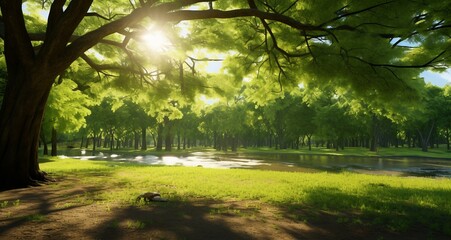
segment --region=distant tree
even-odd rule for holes
[[[410,134],[414,134],[417,138],[420,146],[423,151],[427,152],[430,144],[430,141],[435,131],[442,112],[442,109],[446,101],[443,94],[443,89],[431,85],[427,85],[424,92],[422,100],[418,105],[412,106],[406,111],[405,120],[404,126],[406,126],[407,130]]]
[[[42,128],[42,134],[41,134],[44,145],[48,144],[45,140],[49,138],[45,137],[51,135],[51,140],[52,146],[51,153],[52,157],[57,155],[57,132],[64,133],[71,133],[76,132],[86,125],[85,117],[91,113],[88,107],[93,103],[88,96],[76,89],[76,84],[70,80],[67,79],[55,84],[50,93],[45,112]]]
[[[439,125],[446,140],[447,148],[448,151],[451,150],[450,142],[451,140],[451,85],[448,85],[444,87],[443,96],[444,98],[441,107],[439,119]]]

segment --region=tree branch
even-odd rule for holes
[[[430,60],[422,64],[414,65],[403,65],[387,64],[383,64],[373,63],[365,60],[359,57],[353,56],[346,56],[349,58],[355,59],[362,62],[367,64],[373,67],[395,68],[405,69],[414,68],[420,68],[431,67],[434,62],[447,52],[447,50],[444,50],[436,56]]]
[[[66,68],[87,50],[95,45],[104,38],[114,33],[122,31],[126,28],[135,24],[147,17],[157,18],[162,14],[174,11],[182,7],[201,2],[208,2],[204,0],[178,0],[180,1],[166,3],[162,3],[158,5],[152,4],[145,4],[141,7],[136,9],[126,16],[108,23],[78,38],[66,47],[64,54],[60,55],[60,58],[53,65],[61,70],[60,71]]]
[[[181,10],[175,11],[165,14],[159,16],[158,20],[163,21],[172,21],[176,22],[188,20],[213,19],[213,18],[218,19],[236,18],[243,17],[256,17],[261,18],[267,20],[271,20],[279,22],[289,26],[298,30],[315,31],[320,31],[327,32],[327,29],[317,26],[309,24],[305,24],[298,21],[290,17],[281,14],[265,12],[261,11],[257,9],[238,9],[234,10],[230,10],[226,11],[218,10]]]
[[[289,53],[283,49],[278,46],[277,39],[273,32],[271,28],[264,18],[259,18],[263,25],[265,29],[269,34],[273,43],[273,49],[274,49],[282,53],[286,59],[289,59],[291,57],[302,57],[306,55],[302,54],[297,54]],[[257,6],[254,0],[248,0],[248,4],[251,9],[253,9],[258,10]],[[305,30],[303,32],[305,35]],[[266,37],[265,40],[266,41],[267,41]]]
[[[75,30],[83,19],[86,13],[94,0],[76,1],[71,1],[65,10],[62,9],[66,0],[57,0],[52,4],[49,16],[49,20],[51,23],[47,25],[45,40],[37,56],[37,61],[45,64],[49,64],[48,61],[59,55],[63,51]],[[62,71],[69,66],[68,65],[61,69],[51,70],[58,72]]]
[[[90,16],[96,17],[109,21],[113,20],[116,17],[121,15],[125,15],[123,14],[115,14],[112,16],[108,18],[108,17],[103,16],[100,14],[96,12],[89,12],[84,15],[89,17]]]
[[[362,9],[351,12],[346,12],[345,9],[350,6],[348,5],[347,5],[336,12],[337,13],[337,17],[331,19],[319,25],[320,26],[322,27],[327,25],[331,23],[346,17],[352,16],[364,12],[386,5],[396,2],[394,1],[387,1],[389,2],[385,2],[381,3]]]
[[[35,57],[33,47],[29,39],[23,16],[22,7],[22,1],[0,1],[0,5],[2,14],[2,25],[4,28],[4,36],[3,36],[5,43],[6,61],[8,66],[27,65],[29,66],[33,64],[34,58]],[[8,67],[8,71],[11,71],[13,69]]]

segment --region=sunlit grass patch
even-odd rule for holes
[[[10,207],[8,206],[13,206],[15,207],[19,206],[21,201],[19,200],[21,199],[16,199],[18,200],[12,201],[5,200],[0,202],[0,209],[3,208]]]
[[[126,223],[126,228],[131,229],[137,230],[138,229],[142,229],[147,225],[143,222],[138,220],[128,220]]]

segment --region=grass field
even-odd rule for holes
[[[371,225],[401,232],[420,226],[428,230],[451,236],[451,179],[438,178],[406,177],[371,175],[345,172],[337,173],[320,172],[316,173],[283,172],[239,169],[206,169],[198,167],[175,167],[139,165],[116,162],[84,161],[71,159],[43,158],[40,165],[42,169],[57,178],[76,178],[81,180],[82,184],[100,185],[109,190],[79,196],[78,201],[86,203],[94,202],[117,203],[126,206],[144,204],[136,201],[136,196],[146,191],[157,191],[171,201],[190,201],[195,198],[213,199],[226,201],[235,199],[242,200],[252,200],[284,208],[293,219],[306,222],[313,220],[303,215],[297,215],[299,209],[311,209],[311,211],[326,211],[336,215],[336,221],[361,225]],[[62,187],[65,185],[56,184],[55,187]],[[311,218],[316,217],[312,213]]]

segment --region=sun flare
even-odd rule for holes
[[[151,50],[157,52],[162,52],[167,50],[172,46],[171,42],[168,38],[163,32],[159,31],[153,31],[155,32],[150,32],[142,36],[142,40],[145,41],[146,46]]]

